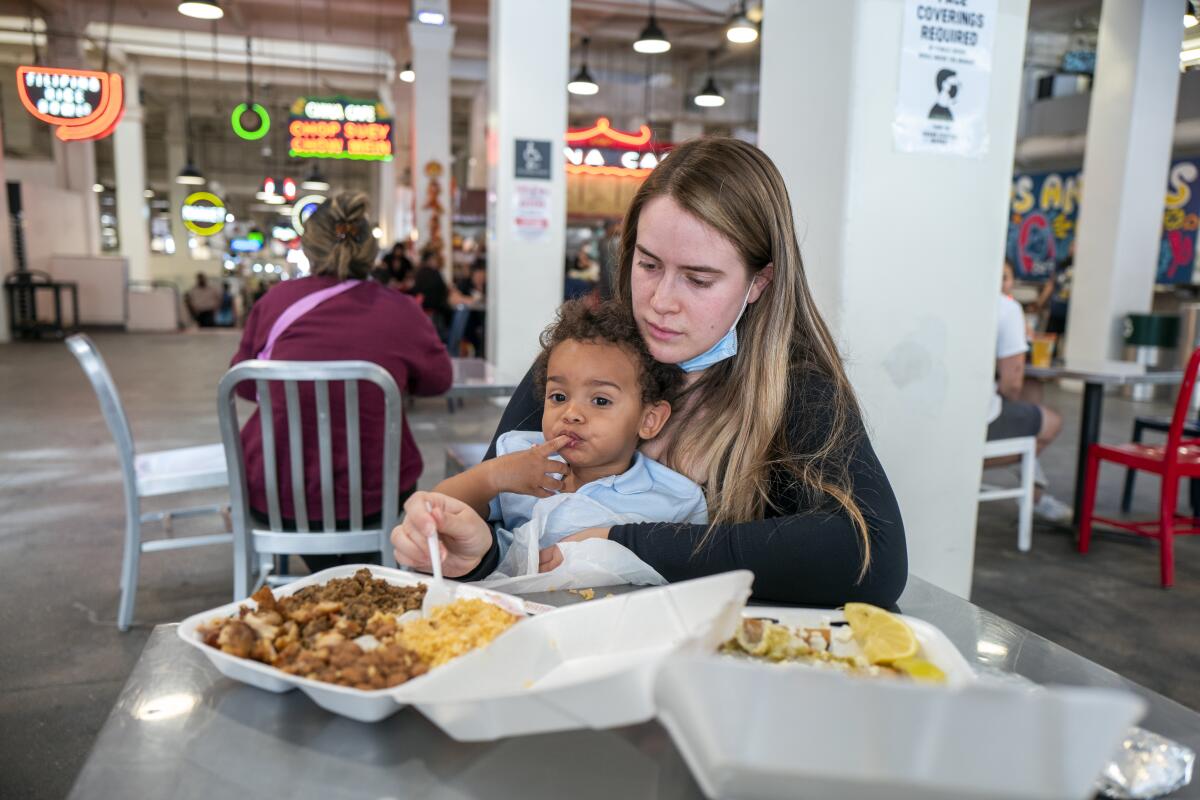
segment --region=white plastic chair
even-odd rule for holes
[[[119,630],[127,631],[132,622],[141,553],[229,543],[233,540],[225,517],[224,533],[142,541],[142,524],[161,520],[170,534],[172,519],[212,513],[226,514],[227,506],[223,504],[200,506],[145,513],[141,512],[141,498],[226,487],[228,483],[224,452],[221,443],[137,454],[130,428],[112,377],[92,340],[84,334],[75,334],[66,339],[67,346],[79,362],[92,385],[120,456],[126,509],[126,527],[120,585],[121,593],[117,621]]]
[[[403,398],[393,378],[383,367],[366,361],[248,361],[233,366],[220,381],[218,389],[218,414],[230,478],[234,540],[234,600],[244,599],[263,582],[278,586],[291,578],[272,575],[274,555],[299,554],[320,555],[381,551],[384,566],[396,567],[389,536],[398,519]],[[380,387],[385,397],[384,440],[368,445],[382,447],[382,505],[379,527],[364,528],[362,504],[361,448],[357,381],[366,381]],[[262,425],[264,485],[268,510],[268,528],[258,528],[250,512],[244,455],[235,400],[237,384],[254,380]],[[305,480],[303,435],[298,383],[312,381],[315,385],[322,518],[317,531],[310,531]],[[337,531],[329,389],[330,382],[344,382],[350,513],[349,530]],[[270,390],[270,383],[283,383],[286,404],[288,436],[294,530],[285,529],[280,505],[279,482],[275,445],[276,435]],[[251,589],[251,569],[258,571],[258,583]]]
[[[984,502],[1007,499],[1017,499],[1019,506],[1018,549],[1023,552],[1029,551],[1031,547],[1034,498],[1034,485],[1036,450],[1036,437],[1019,437],[985,442],[984,456],[985,460],[990,458],[1020,456],[1020,485],[1015,488],[997,487],[982,483],[978,502]]]

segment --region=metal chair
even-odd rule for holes
[[[383,367],[366,361],[324,361],[316,362],[251,360],[236,365],[227,372],[218,385],[218,416],[230,477],[234,539],[234,600],[245,598],[251,593],[251,571],[257,559],[258,585],[287,583],[288,577],[271,575],[275,554],[327,555],[379,550],[386,566],[396,566],[388,536],[397,522],[403,412],[403,398],[392,376]],[[357,381],[368,381],[381,389],[385,399],[382,475],[382,507],[379,527],[364,528],[362,501],[361,451]],[[235,399],[237,385],[247,381],[255,382],[262,427],[263,464],[269,527],[261,529],[251,515],[246,476],[246,470]],[[317,531],[309,531],[299,384],[313,381],[316,402],[322,518]],[[349,530],[339,530],[336,518],[329,383],[344,382],[346,442],[348,461]],[[290,471],[293,498],[294,530],[286,530],[280,506],[279,475],[275,447],[276,435],[270,389],[271,383],[282,383],[286,402]]]
[[[1031,436],[989,441],[985,442],[984,455],[985,459],[1020,455],[1021,485],[1016,488],[1003,488],[982,484],[978,502],[984,502],[1005,499],[1017,499],[1019,504],[1018,541],[1018,549],[1023,552],[1030,550],[1032,534],[1032,515],[1034,503],[1034,481],[1036,450],[1036,438]]]
[[[79,362],[93,387],[108,427],[115,441],[120,458],[126,509],[126,528],[120,586],[121,592],[117,621],[119,630],[126,631],[132,622],[141,553],[229,543],[233,541],[233,534],[227,533],[143,541],[141,528],[145,522],[162,521],[166,530],[170,534],[172,519],[211,513],[228,513],[224,504],[182,508],[148,513],[141,513],[141,499],[200,490],[223,488],[228,485],[225,457],[222,445],[214,444],[137,454],[130,428],[112,377],[92,340],[84,334],[75,334],[66,339],[67,346]],[[227,516],[223,530],[229,531]]]

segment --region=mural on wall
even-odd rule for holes
[[[441,187],[439,179],[443,171],[442,165],[437,160],[430,160],[423,169],[428,180],[425,202],[422,207],[430,212],[428,236],[425,248],[438,253],[442,252],[444,243],[441,230],[441,217],[444,212],[444,208],[441,202]]]
[[[1075,235],[1082,191],[1082,175],[1080,170],[1062,170],[1052,172],[1015,174],[1011,190],[1010,212],[1006,255],[1020,280],[1041,281],[1053,274],[1055,265],[1067,260]],[[1197,248],[1197,233],[1200,221],[1200,159],[1174,161],[1170,168],[1164,204],[1162,237],[1159,251],[1156,282],[1160,284],[1192,284]]]

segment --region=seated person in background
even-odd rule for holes
[[[541,335],[542,351],[533,368],[537,389],[545,398],[540,430],[512,430],[497,440],[497,457],[441,482],[434,490],[465,503],[464,511],[497,523],[502,555],[512,543],[511,531],[533,520],[539,503],[552,503],[560,517],[549,516],[545,529],[539,530],[543,572],[562,563],[557,541],[587,525],[607,525],[622,520],[706,523],[708,510],[702,490],[696,483],[639,452],[639,444],[658,435],[671,413],[670,401],[682,386],[683,372],[678,366],[653,360],[630,315],[614,302],[593,309],[578,300],[561,307],[558,320]],[[392,536],[407,552],[426,553],[428,531],[409,529],[402,523],[405,536]],[[574,509],[558,496],[562,493],[577,494]],[[591,515],[581,524],[579,514]]]
[[[996,384],[988,415],[987,441],[1030,436],[1036,437],[1039,453],[1057,437],[1062,427],[1062,417],[1051,408],[1020,399],[1024,383],[1025,354],[1028,350],[1024,313],[1020,305],[1010,296],[1014,277],[1012,266],[1005,262],[999,299],[996,356]],[[1039,467],[1036,480],[1034,514],[1050,522],[1069,523],[1073,513],[1071,507],[1053,497],[1046,489],[1048,484]],[[1014,462],[1016,457],[989,459],[986,465],[990,467]]]
[[[246,321],[242,340],[230,366],[252,358],[309,361],[366,360],[386,368],[404,395],[433,396],[445,393],[452,384],[452,363],[432,324],[412,298],[367,279],[377,251],[366,194],[348,192],[331,197],[307,221],[301,243],[311,266],[311,276],[280,283],[254,305]],[[376,387],[359,382],[360,451],[364,525],[377,525],[382,506],[382,468],[385,408],[383,395]],[[322,508],[315,392],[312,383],[302,383],[300,389],[307,516],[318,531]],[[335,516],[342,528],[350,518],[349,471],[343,391],[339,386],[330,389],[330,410]],[[251,511],[265,523],[268,511],[263,466],[262,431],[257,410],[241,430]],[[281,385],[271,389],[280,498],[284,527],[294,526],[293,503],[286,406]],[[424,465],[406,415],[401,420],[400,504],[414,491]],[[342,563],[359,563],[378,559],[378,552],[337,556],[302,556],[312,572]],[[294,305],[317,302],[289,323],[281,318]],[[257,399],[253,382],[239,385],[239,394],[251,401]]]
[[[418,297],[426,314],[433,322],[440,335],[444,338],[450,319],[449,290],[441,272],[441,257],[436,251],[427,249],[422,253],[420,266],[415,270],[411,293]]]
[[[209,284],[207,277],[204,273],[196,273],[196,284],[185,294],[184,300],[189,313],[200,327],[213,327],[215,323],[215,316],[222,304],[222,288]]]
[[[470,267],[467,277],[457,281],[455,286],[450,291],[449,301],[451,305],[458,305],[463,304],[481,306],[486,302],[486,291],[487,269],[486,261],[477,258]]]

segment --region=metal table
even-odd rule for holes
[[[1088,452],[1091,445],[1099,441],[1103,397],[1106,386],[1122,386],[1142,384],[1181,384],[1184,372],[1180,369],[1165,370],[1153,369],[1137,363],[1118,361],[1074,362],[1048,367],[1035,367],[1026,363],[1024,376],[1041,379],[1076,379],[1084,382],[1084,389],[1077,459],[1077,472],[1073,503],[1074,519],[1077,525],[1080,518],[1086,477]]]
[[[500,374],[492,364],[481,358],[468,358],[452,357],[453,373],[452,388],[444,395],[448,398],[478,398],[508,396],[514,394],[522,376],[505,376]]]
[[[615,798],[702,798],[701,793],[665,731],[655,723],[607,731],[583,731],[514,738],[486,744],[464,744],[453,741],[411,708],[382,722],[366,725],[325,712],[299,692],[276,695],[223,678],[198,651],[178,640],[174,624],[156,628],[104,726],[72,790],[71,798],[173,798],[249,797],[328,798],[560,798],[608,800]],[[1146,699],[1150,708],[1142,726],[1200,750],[1200,715],[914,576],[899,603],[904,611],[939,626],[969,660],[985,669],[1017,673],[1040,683],[1127,688]],[[557,604],[581,601],[577,594],[557,593],[530,597]],[[1173,797],[1200,798],[1200,783],[1194,783]]]

